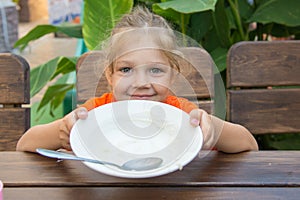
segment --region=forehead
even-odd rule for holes
[[[152,38],[152,40],[145,38],[138,37],[134,40],[133,38],[129,38],[125,40],[125,37],[123,42],[122,40],[118,45],[114,45],[116,46],[115,51],[117,57],[118,57],[132,53],[139,52],[137,51],[142,51],[146,52],[147,50],[152,49],[152,53],[153,53],[155,49],[157,52],[160,48]]]
[[[166,66],[169,62],[167,57],[161,50],[157,49],[136,49],[138,50],[129,51],[120,56],[115,60],[117,63],[124,62],[132,63],[137,65],[151,63],[159,63],[166,64]]]
[[[166,34],[164,29],[155,29],[143,28],[139,28],[137,29],[133,29],[121,32],[116,34],[112,36],[111,41],[111,45],[112,49],[111,49],[116,56],[120,56],[128,52],[130,52],[139,49],[150,49],[148,48],[157,49],[170,49],[170,43],[173,43]]]

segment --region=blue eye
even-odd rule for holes
[[[150,72],[155,74],[160,73],[163,71],[159,68],[152,68],[151,67]]]
[[[123,73],[128,73],[133,69],[129,67],[124,67],[119,70]]]

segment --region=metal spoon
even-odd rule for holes
[[[80,157],[71,154],[45,149],[39,148],[35,150],[40,154],[49,157],[64,160],[73,160],[82,161],[100,164],[105,165],[109,165],[114,166],[120,169],[130,171],[142,171],[154,169],[160,166],[161,165],[163,160],[161,158],[153,157],[140,158],[127,161],[122,165],[118,165],[114,163],[92,159]]]

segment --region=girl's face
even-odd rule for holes
[[[158,50],[154,49],[140,49],[125,54],[120,57],[115,61],[114,66],[113,73],[107,78],[112,88],[114,96],[117,101],[124,100],[143,100],[164,101],[166,97],[169,93],[169,89],[172,83],[173,76],[174,72],[170,65],[166,56]]]

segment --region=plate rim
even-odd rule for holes
[[[203,134],[200,126],[197,126],[195,130],[194,136],[192,142],[187,146],[185,151],[181,156],[181,157],[175,160],[162,168],[160,167],[156,169],[152,170],[142,171],[139,172],[135,171],[131,171],[117,170],[117,169],[105,166],[104,165],[99,167],[99,164],[90,163],[86,162],[83,162],[86,166],[96,171],[107,175],[124,178],[147,178],[159,176],[163,175],[179,170],[183,168],[188,164],[197,156],[201,149],[203,144]],[[79,147],[78,144],[80,142],[78,138],[79,134],[79,131],[76,131],[78,124],[80,120],[78,120],[74,125],[71,130],[70,137],[70,142],[73,152],[78,156],[82,156],[89,157],[95,159],[86,151],[84,147]],[[157,104],[168,107],[175,110],[179,111],[185,115],[189,115],[187,113],[180,109],[174,106],[164,103],[155,101],[143,100],[125,100],[130,101],[129,103],[143,103]],[[124,101],[117,101],[119,102],[114,102],[103,105],[89,111],[90,112],[97,112],[100,110],[107,109],[107,107],[111,107],[114,103],[127,103]],[[192,150],[194,152],[188,152]],[[181,163],[177,162],[181,161]]]

